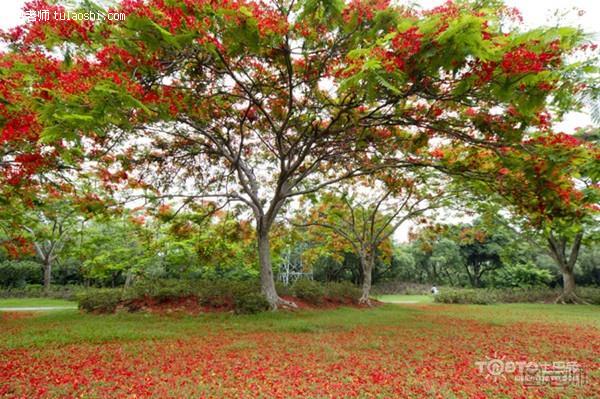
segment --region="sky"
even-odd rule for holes
[[[521,12],[524,20],[524,25],[529,28],[545,25],[552,25],[556,20],[554,16],[557,11],[561,14],[567,11],[567,15],[561,18],[561,23],[576,26],[580,26],[587,32],[592,35],[594,41],[600,42],[600,0],[505,0],[505,3],[509,6],[518,8]],[[6,29],[25,22],[21,9],[27,0],[1,0],[0,5],[0,29]],[[573,132],[576,128],[590,125],[591,121],[588,115],[584,113],[571,113],[566,116],[565,120],[556,125],[556,131]],[[409,2],[413,4],[417,4],[425,8],[430,8],[444,3],[446,0],[417,0]],[[394,236],[397,241],[406,241],[409,226],[405,225]],[[398,3],[408,3],[401,0]]]

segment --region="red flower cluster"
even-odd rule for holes
[[[399,69],[404,71],[406,68],[406,64],[408,59],[419,52],[421,47],[421,40],[424,35],[419,32],[417,27],[412,27],[403,32],[399,32],[392,40],[391,44],[394,51],[388,54],[396,67]]]
[[[21,236],[11,237],[9,240],[4,240],[0,245],[7,251],[9,256],[13,258],[17,258],[24,255],[28,255],[33,254],[33,247],[30,241]],[[0,388],[0,394],[2,393]]]
[[[560,61],[560,59],[554,51],[547,51],[539,53],[529,50],[523,46],[522,46],[514,50],[505,53],[503,58],[500,64],[505,73],[513,75],[514,74],[539,73],[547,68],[552,63]]]
[[[351,22],[355,17],[358,24],[372,20],[375,11],[386,9],[389,6],[390,0],[351,0],[349,4],[343,9],[342,16],[346,23]]]
[[[523,143],[526,144],[531,145],[535,144],[554,147],[555,146],[562,146],[568,148],[574,148],[581,145],[581,141],[575,137],[571,135],[564,133],[557,133],[555,134],[542,136],[527,140]]]
[[[274,9],[266,4],[261,2],[259,3],[253,3],[249,4],[253,7],[253,16],[257,21],[258,30],[260,35],[263,37],[270,35],[278,35],[283,36],[287,34],[289,29],[289,25],[287,20],[279,11]]]

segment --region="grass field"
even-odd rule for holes
[[[8,299],[0,299],[0,308],[25,307],[77,307],[77,304],[75,302],[58,299],[44,298],[10,298]]]
[[[429,295],[380,295],[375,298],[381,302],[390,303],[412,303],[410,302],[419,303],[433,303],[433,296]]]
[[[338,310],[267,313],[250,316],[215,314],[199,316],[134,314],[90,315],[71,310],[34,314],[0,313],[0,397],[171,398],[193,397],[222,398],[594,398],[600,390],[598,366],[600,350],[600,308],[596,306],[512,305],[482,306],[423,304],[402,305],[386,304],[373,309],[342,308]],[[492,376],[475,363],[490,360],[538,362],[577,362],[588,378],[584,384],[558,387],[548,385],[526,386],[510,373]]]

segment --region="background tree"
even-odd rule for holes
[[[563,294],[556,301],[567,302],[576,302],[574,270],[582,243],[597,241],[598,218],[600,191],[598,187],[599,170],[597,160],[599,152],[597,145],[590,141],[584,141],[563,133],[555,134],[548,131],[534,134],[524,140],[519,147],[503,147],[498,152],[457,149],[449,149],[445,155],[446,161],[459,168],[469,167],[482,173],[482,179],[460,180],[471,188],[479,200],[484,213],[491,213],[496,220],[503,220],[516,233],[532,241],[542,239],[563,276]],[[511,213],[510,220],[497,215],[503,208]],[[455,158],[462,150],[461,161]]]
[[[63,250],[68,240],[72,239],[73,235],[77,229],[81,227],[81,223],[84,219],[70,201],[50,197],[45,199],[43,203],[39,202],[33,210],[27,210],[20,220],[19,226],[24,236],[33,246],[35,253],[43,268],[43,282],[44,290],[48,291],[50,287],[52,275],[52,268],[55,262]]]
[[[350,188],[341,186],[338,190],[322,194],[319,202],[302,217],[304,226],[309,226],[313,229],[326,229],[332,234],[331,241],[345,241],[358,257],[361,271],[362,296],[358,302],[368,304],[372,281],[372,275],[378,252],[400,226],[408,221],[424,215],[427,211],[443,205],[443,188],[435,185],[433,177],[428,175],[427,188],[423,185],[427,179],[425,174],[412,174],[408,176],[396,177],[389,175],[378,176],[383,180],[378,180],[373,176],[364,179],[355,187]]]
[[[459,251],[464,260],[465,270],[471,284],[475,288],[481,288],[484,275],[503,267],[501,256],[502,247],[508,243],[505,238],[497,234],[491,235],[479,226],[462,227],[458,235],[459,245]]]

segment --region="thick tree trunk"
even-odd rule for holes
[[[51,261],[47,259],[48,260],[44,260],[43,267],[43,288],[45,293],[48,293],[50,289],[51,283],[51,279],[52,265]]]
[[[268,231],[258,228],[258,250],[260,270],[261,291],[269,303],[272,310],[276,310],[279,306],[296,308],[296,305],[292,302],[284,300],[277,295],[272,266],[272,262],[270,248],[270,243]]]
[[[562,265],[561,269],[563,280],[563,291],[560,296],[556,299],[555,303],[569,304],[587,304],[587,302],[576,295],[575,291],[576,285],[573,270],[565,265]]]
[[[359,300],[359,304],[365,304],[370,305],[370,299],[369,299],[372,282],[372,275],[374,260],[374,256],[369,254],[361,254],[360,258],[361,262],[361,267],[363,276],[362,287],[362,294]]]
[[[279,298],[276,291],[272,268],[270,248],[270,243],[268,233],[259,232],[258,239],[258,250],[260,270],[261,290],[272,308],[277,308],[277,303]]]
[[[573,271],[569,270],[564,270],[562,271],[563,283],[563,295],[566,296],[571,296],[574,294],[575,288],[575,282],[574,275]]]
[[[550,253],[558,265],[563,277],[563,293],[557,298],[555,302],[564,304],[569,303],[587,303],[586,301],[578,297],[575,292],[576,285],[574,275],[574,269],[578,256],[583,236],[583,233],[579,233],[575,238],[569,254],[567,254],[567,240],[563,237],[558,238],[552,235],[551,234],[548,240]]]

